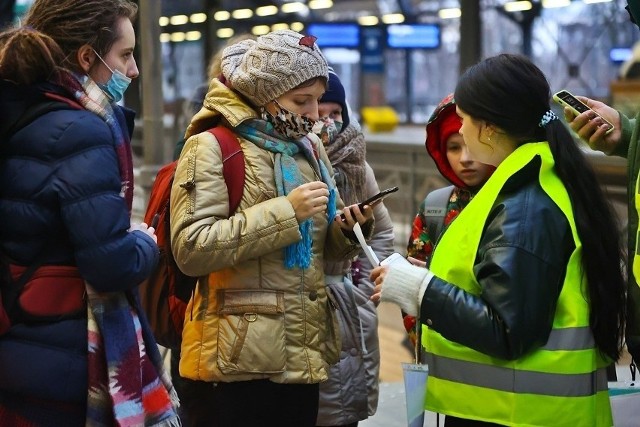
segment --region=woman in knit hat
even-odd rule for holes
[[[350,260],[325,262],[326,283],[335,296],[339,308],[338,313],[343,358],[329,370],[329,380],[320,384],[320,401],[317,426],[352,426],[374,414],[377,408],[380,358],[377,328],[376,305],[369,299],[373,292],[373,284],[369,279],[371,265],[362,251],[353,264]],[[336,185],[345,203],[350,204],[366,199],[380,191],[373,170],[366,161],[366,146],[364,136],[357,121],[350,119],[345,97],[344,87],[335,73],[330,70],[327,90],[320,100],[321,127],[318,132],[335,172]],[[383,203],[377,203],[373,208],[375,223],[374,233],[369,243],[380,260],[392,254],[394,241],[393,224]]]
[[[457,114],[453,93],[444,98],[436,108],[428,121],[426,128],[426,149],[440,172],[452,185],[430,192],[420,206],[414,220],[407,248],[407,256],[423,263],[427,263],[441,234],[446,228],[468,204],[476,193],[491,175],[495,167],[471,160],[465,142],[459,132],[462,122]],[[415,317],[402,312],[404,325],[414,346],[417,340],[416,321]],[[433,216],[435,209],[443,214]]]
[[[318,101],[326,89],[328,66],[314,39],[286,29],[231,45],[222,52],[222,78],[212,80],[201,110],[193,118],[186,132],[187,142],[180,156],[171,193],[171,242],[176,261],[183,273],[200,278],[188,307],[182,337],[180,372],[191,392],[182,398],[190,426],[244,426],[248,425],[315,426],[320,382],[327,379],[328,367],[339,360],[339,339],[334,305],[325,287],[323,268],[325,259],[350,259],[360,249],[351,230],[357,221],[368,236],[373,229],[372,209],[346,208],[344,222],[335,213],[343,206],[333,181],[333,170],[323,146],[311,131],[318,118]],[[239,140],[245,159],[245,171],[235,171],[233,179],[244,179],[243,195],[237,210],[231,214],[219,146],[213,135],[205,130],[217,125],[229,128]]]

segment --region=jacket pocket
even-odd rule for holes
[[[218,313],[219,317],[217,343],[217,363],[220,370],[223,374],[246,373],[278,373],[284,371],[286,359],[284,317],[284,294],[279,291],[253,290],[225,290],[218,290]]]

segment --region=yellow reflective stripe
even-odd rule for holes
[[[551,373],[520,370],[473,362],[459,360],[427,353],[427,363],[429,367],[429,379],[434,378],[501,391],[522,394],[529,394],[565,397],[573,397],[592,396],[599,392],[607,390],[607,380],[606,369],[600,369],[588,373],[574,374]]]

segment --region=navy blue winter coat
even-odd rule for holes
[[[147,277],[158,262],[158,248],[152,238],[139,231],[129,232],[130,219],[125,200],[120,196],[121,184],[118,162],[110,129],[102,119],[93,113],[58,104],[58,109],[44,113],[25,125],[21,121],[32,106],[46,101],[45,93],[54,93],[58,97],[72,98],[63,89],[49,84],[20,89],[6,82],[0,82],[0,251],[18,264],[28,265],[40,257],[45,265],[76,265],[84,279],[100,292],[131,290]],[[76,318],[61,321],[13,325],[8,333],[0,337],[0,393],[22,394],[31,397],[81,403],[87,399],[87,324],[86,313]],[[129,125],[122,124],[124,129],[132,128],[133,112],[127,113]]]

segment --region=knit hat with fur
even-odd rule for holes
[[[232,88],[240,93],[257,106],[263,106],[310,79],[321,77],[328,79],[328,65],[313,36],[304,36],[292,30],[278,30],[259,37],[255,40],[245,40],[225,48],[222,54],[222,72]]]

